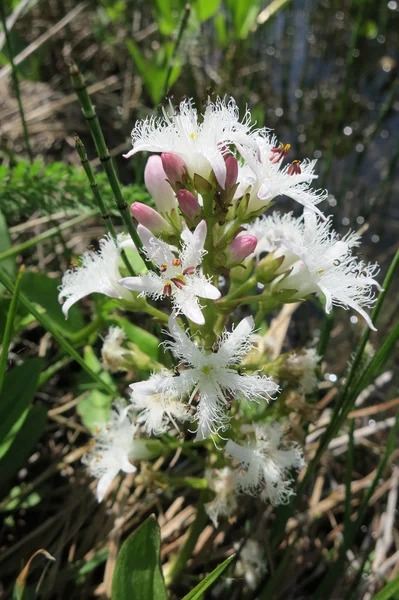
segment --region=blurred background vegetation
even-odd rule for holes
[[[344,233],[349,227],[363,232],[365,258],[381,263],[381,280],[399,246],[398,162],[399,158],[399,104],[398,87],[399,9],[397,0],[194,0],[189,6],[181,0],[18,0],[2,2],[9,32],[9,43],[0,27],[0,259],[13,277],[22,261],[32,268],[23,281],[23,290],[78,347],[83,320],[77,310],[65,323],[55,297],[59,278],[74,257],[103,233],[102,221],[93,217],[94,202],[75,150],[74,132],[83,139],[94,168],[100,166],[68,76],[68,63],[76,61],[85,76],[128,203],[147,197],[143,184],[144,155],[127,162],[121,156],[130,146],[130,131],[135,120],[157,112],[167,93],[176,105],[184,95],[193,98],[199,106],[209,85],[220,95],[233,95],[243,112],[247,104],[258,124],[275,130],[279,139],[292,145],[292,158],[318,158],[318,186],[330,190],[325,214],[333,214],[337,230]],[[86,598],[103,594],[98,574],[109,554],[104,541],[114,521],[103,507],[97,508],[93,522],[94,500],[73,453],[80,426],[71,429],[53,403],[75,402],[68,394],[69,378],[77,375],[67,356],[56,379],[50,367],[39,376],[42,363],[31,365],[39,390],[36,396],[52,414],[49,427],[40,411],[31,417],[33,425],[20,434],[19,443],[22,447],[28,431],[36,431],[3,479],[2,571],[6,598],[22,564],[39,546],[48,548],[60,559],[43,588],[45,597]],[[215,598],[309,598],[340,542],[344,463],[340,452],[320,465],[319,483],[303,504],[308,520],[299,545],[303,559],[291,567],[290,576],[278,581],[268,596],[247,589],[244,580],[213,592]],[[399,552],[399,533],[395,530],[393,548],[375,568],[375,555],[369,554],[385,508],[386,495],[374,496],[364,527],[352,553],[354,564],[336,598],[371,598],[378,585],[377,567]],[[356,315],[330,324],[332,342],[326,356],[328,371],[324,373],[321,390],[330,394],[359,340],[359,324]],[[161,524],[174,523],[164,535],[163,557],[172,549],[191,519],[187,497],[165,517],[166,506],[156,493],[142,500],[123,528],[130,531],[151,509],[159,511]],[[33,331],[33,317],[21,310],[14,323],[19,338],[13,349],[13,363],[18,366],[22,359],[44,355],[48,341]],[[289,335],[294,346],[311,342],[323,327],[320,308],[304,302],[290,326]],[[372,468],[370,462],[385,449],[387,427],[382,427],[355,468],[357,480],[365,481]],[[248,519],[219,533],[212,559],[222,560],[224,547],[239,543],[252,527]],[[368,400],[372,403],[395,399],[397,392],[389,368]],[[397,294],[392,292],[380,318],[377,339],[383,340],[398,311]],[[191,572],[201,572],[208,565],[207,539],[191,564]],[[3,292],[0,297],[0,332],[2,336],[11,299]],[[370,577],[366,586],[350,590],[357,573]],[[111,207],[112,197],[103,175],[98,177],[106,201]],[[359,426],[373,427],[367,411],[357,422]],[[16,67],[18,87],[11,77],[10,53]],[[22,104],[28,139],[24,134],[18,97]],[[32,236],[46,236],[53,226],[55,234],[33,243]],[[71,219],[63,230],[58,225],[66,214]],[[267,556],[271,570],[277,568],[272,556]],[[386,420],[392,417],[388,409],[380,415]],[[266,531],[268,516],[260,515]],[[281,209],[293,206],[280,200]],[[29,468],[20,468],[29,456]],[[88,383],[80,378],[81,391]],[[52,381],[53,388],[39,388]]]

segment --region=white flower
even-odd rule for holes
[[[301,393],[308,394],[315,389],[318,380],[315,372],[318,366],[318,364],[321,358],[317,353],[316,349],[312,348],[313,349],[305,349],[298,354],[294,352],[287,360],[287,368],[292,371],[293,374],[298,377],[298,381]]]
[[[128,290],[141,292],[140,296],[147,295],[157,300],[166,296],[171,297],[174,309],[177,314],[183,313],[194,322],[201,325],[205,323],[197,297],[218,300],[221,295],[218,289],[210,283],[210,279],[201,273],[198,269],[206,252],[204,246],[207,230],[206,223],[203,219],[192,234],[187,228],[181,235],[182,247],[177,256],[173,253],[174,248],[154,236],[148,229],[141,225],[138,226],[138,231],[143,242],[143,247],[148,257],[159,268],[159,274],[151,271],[144,275],[137,277],[126,277],[118,282]]]
[[[179,376],[172,379],[171,386],[183,396],[191,392],[190,404],[198,392],[198,405],[195,419],[198,423],[196,440],[203,440],[209,433],[216,434],[227,429],[230,420],[225,411],[230,399],[243,398],[254,401],[269,400],[272,394],[278,391],[278,386],[270,378],[256,374],[250,375],[243,373],[237,369],[243,358],[252,348],[251,335],[254,325],[252,317],[248,317],[242,320],[232,332],[225,332],[219,341],[219,346],[216,352],[208,352],[198,347],[196,343],[178,326],[172,314],[169,320],[170,337],[174,340],[163,343],[165,347],[170,349],[178,360],[186,367]]]
[[[205,473],[209,488],[215,492],[215,496],[213,500],[205,504],[205,510],[215,527],[218,527],[219,516],[231,517],[237,506],[237,501],[235,485],[235,472],[227,466],[221,470],[217,469],[207,469]]]
[[[283,431],[278,423],[268,423],[261,426],[253,426],[255,440],[251,442],[245,447],[229,440],[225,448],[226,452],[238,462],[240,467],[244,472],[237,475],[236,484],[239,491],[255,495],[260,493],[263,500],[269,499],[273,505],[286,504],[294,493],[291,488],[292,481],[289,475],[291,470],[299,470],[305,466],[302,450],[295,442],[282,442]]]
[[[122,343],[127,336],[122,328],[115,326],[111,326],[109,329],[104,341],[101,351],[104,369],[114,373],[121,370],[121,364],[125,355],[127,350],[121,346]]]
[[[303,218],[295,219],[290,215],[281,216],[277,214],[257,221],[256,225],[259,237],[272,250],[276,247],[275,256],[285,255],[284,261],[277,271],[278,274],[287,271],[271,283],[275,288],[296,290],[296,294],[292,296],[291,300],[299,300],[313,293],[322,293],[326,301],[325,309],[328,314],[334,305],[353,309],[363,316],[370,328],[375,329],[369,316],[363,308],[373,306],[375,299],[372,286],[382,289],[374,278],[379,270],[378,265],[365,263],[352,254],[352,249],[360,244],[360,239],[352,232],[348,232],[341,240],[332,228],[331,220],[319,220],[312,211],[305,208]],[[260,234],[264,226],[264,237]],[[291,271],[286,270],[291,266]]]
[[[130,399],[133,409],[140,412],[138,418],[138,422],[144,425],[146,432],[151,435],[161,435],[169,429],[171,423],[179,430],[176,420],[182,422],[190,420],[189,407],[180,400],[179,393],[174,393],[170,386],[171,377],[164,373],[159,373],[151,376],[149,380],[132,384],[129,387],[133,390]]]
[[[66,317],[71,306],[79,300],[84,297],[95,292],[104,294],[112,298],[131,298],[130,294],[117,282],[121,277],[118,266],[122,246],[120,236],[116,242],[111,236],[106,236],[100,240],[98,252],[91,250],[86,251],[81,258],[81,262],[80,266],[66,271],[63,277],[58,298],[61,303],[62,297],[67,299],[63,304],[62,309]],[[127,241],[124,246],[130,245]]]
[[[303,218],[295,218],[292,212],[284,214],[274,212],[270,215],[264,215],[257,218],[250,224],[244,225],[246,234],[254,235],[258,241],[254,254],[259,259],[265,253],[275,252],[275,257],[285,256],[285,258],[282,266],[290,266],[293,262],[297,261],[297,256],[291,254],[285,249],[279,249],[276,244],[283,239],[289,241],[296,242],[302,237],[304,227],[303,222]]]
[[[244,147],[248,145],[254,147],[250,122],[250,114],[247,109],[243,120],[239,121],[239,110],[233,98],[228,100],[217,98],[215,102],[208,102],[201,121],[191,99],[182,100],[176,111],[170,102],[170,114],[163,108],[163,117],[153,117],[137,122],[132,132],[132,150],[124,156],[127,158],[141,151],[176,153],[185,161],[189,173],[192,177],[196,173],[207,179],[212,169],[220,185],[224,190],[226,177],[225,155],[230,154],[229,145],[239,144]]]
[[[150,454],[146,448],[144,440],[137,440],[133,439],[139,426],[133,424],[129,415],[130,406],[125,408],[116,403],[112,411],[109,423],[96,429],[95,440],[91,452],[85,455],[82,460],[94,477],[99,479],[97,487],[97,494],[98,502],[102,501],[110,485],[119,472],[132,473],[136,471],[136,467],[131,464],[130,460],[140,460],[149,458]]]
[[[288,196],[297,202],[323,216],[321,212],[316,205],[327,198],[327,192],[323,190],[313,190],[310,186],[313,179],[318,178],[314,171],[316,161],[305,160],[293,170],[293,165],[281,166],[285,155],[284,149],[276,152],[278,146],[276,137],[267,132],[256,136],[257,148],[245,147],[238,146],[239,150],[245,161],[239,172],[239,178],[240,184],[235,195],[236,198],[242,196],[250,185],[250,199],[247,212],[255,212],[266,206],[276,197],[282,195]]]
[[[267,571],[267,567],[263,549],[259,542],[253,539],[248,539],[242,548],[237,562],[235,574],[240,577],[244,577],[247,584],[251,590],[255,590],[263,574]],[[237,544],[237,549],[239,552],[239,544]]]

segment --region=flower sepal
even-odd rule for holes
[[[274,280],[278,275],[278,271],[284,261],[284,256],[280,256],[276,257],[274,253],[270,253],[260,261],[257,265],[255,271],[256,277],[258,281],[263,284],[267,284]]]
[[[200,175],[196,173],[194,175],[193,181],[195,190],[202,195],[209,194],[214,190],[214,186],[206,179]]]

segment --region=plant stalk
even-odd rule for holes
[[[111,237],[117,242],[117,233],[114,227],[109,213],[102,197],[94,174],[88,159],[84,145],[78,135],[75,135],[75,146],[79,156],[83,168],[85,172],[93,193],[93,195],[105,225],[106,230]],[[121,256],[131,276],[135,274],[131,265],[127,258],[125,251],[122,248],[121,252]]]
[[[116,204],[127,230],[135,245],[148,270],[154,270],[154,266],[148,259],[143,249],[142,242],[138,234],[130,213],[129,208],[123,198],[119,183],[113,163],[107,147],[103,133],[94,107],[88,93],[84,78],[76,64],[72,63],[70,66],[69,71],[74,88],[80,102],[83,114],[88,126],[99,157],[110,184]]]
[[[4,2],[0,2],[0,16],[4,31],[6,45],[11,68],[11,72],[14,89],[18,105],[19,114],[21,119],[26,149],[28,154],[30,163],[33,164],[33,155],[30,143],[29,135],[24,112],[20,91],[17,69],[14,62],[11,41],[7,27],[4,5]]]

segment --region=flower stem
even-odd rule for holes
[[[19,113],[21,119],[26,149],[28,154],[30,163],[33,163],[33,153],[30,144],[29,135],[25,118],[23,106],[20,92],[17,69],[14,62],[11,41],[7,27],[5,12],[4,7],[4,3],[0,1],[0,17],[3,26],[8,56],[10,62],[13,84],[17,100]]]
[[[148,260],[147,256],[143,250],[143,246],[132,219],[128,206],[124,200],[121,191],[118,179],[104,137],[95,109],[92,103],[86,87],[85,81],[76,64],[72,63],[69,69],[72,82],[80,103],[84,117],[86,120],[101,163],[105,171],[111,187],[117,207],[120,213],[126,227],[147,269],[152,270],[154,269],[152,262]]]
[[[233,291],[217,302],[217,306],[221,308],[227,308],[230,302],[239,300],[241,301],[243,296],[256,284],[256,277],[253,275],[244,283]],[[254,296],[254,298],[258,298],[258,296]],[[249,297],[252,298],[252,296]]]
[[[117,240],[117,234],[114,227],[109,213],[102,197],[95,177],[89,162],[84,145],[79,136],[75,135],[75,146],[81,161],[82,166],[85,172],[99,210],[104,222],[106,230],[115,241]],[[121,252],[121,256],[130,274],[135,275],[134,271],[130,263],[127,258],[125,251],[122,248]]]
[[[147,303],[143,309],[148,315],[152,316],[157,319],[161,320],[163,322],[168,323],[168,315],[155,307]]]

